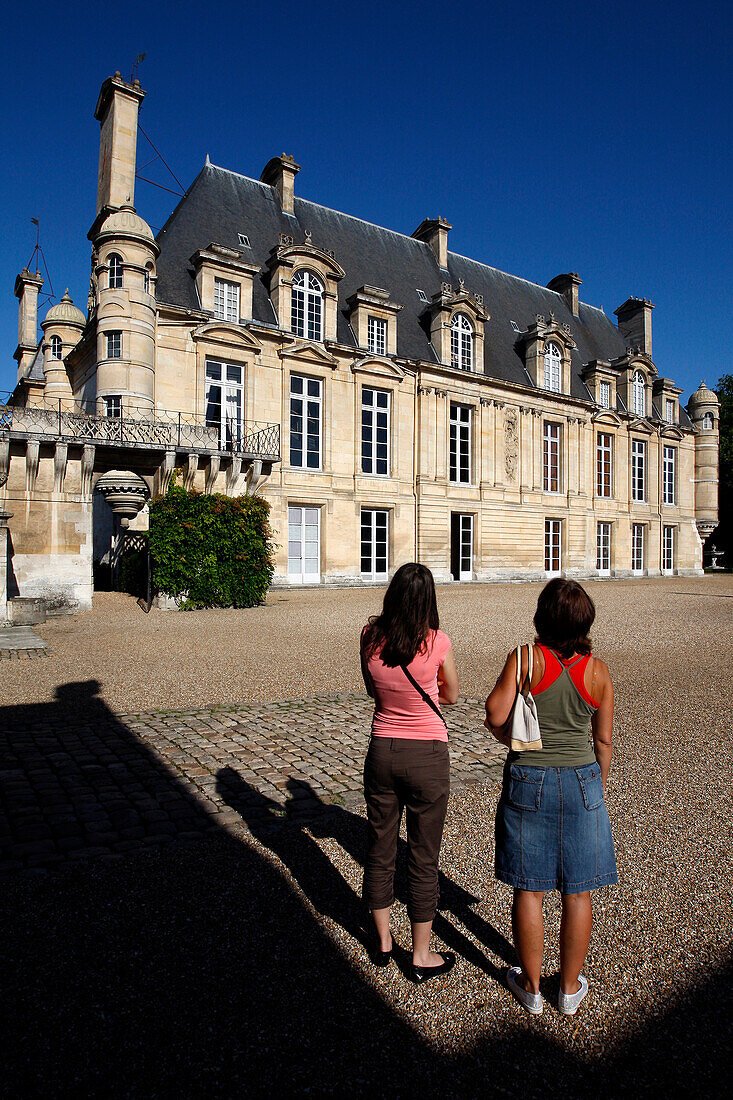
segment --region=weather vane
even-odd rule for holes
[[[138,53],[136,59],[135,63],[133,65],[131,74],[130,83],[133,83],[136,78],[138,66],[145,60],[146,54],[145,52],[141,53]]]

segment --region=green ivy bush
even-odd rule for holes
[[[153,563],[153,584],[156,590],[174,597],[184,597],[182,607],[189,609],[205,607],[251,607],[263,602],[270,585],[274,568],[274,552],[269,524],[269,503],[257,496],[230,498],[220,494],[209,495],[187,491],[173,479],[166,495],[153,499],[149,509],[149,542]]]

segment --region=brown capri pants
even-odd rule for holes
[[[406,811],[408,862],[408,914],[412,922],[433,921],[438,901],[438,861],[449,794],[449,755],[447,743],[441,740],[372,738],[364,767],[364,786],[368,815],[369,847],[364,871],[363,898],[370,909],[383,909],[392,905],[394,898],[394,877],[400,824],[403,807]]]

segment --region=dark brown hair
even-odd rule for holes
[[[595,618],[595,605],[580,584],[563,578],[555,578],[546,585],[539,596],[534,622],[537,633],[536,641],[556,651],[566,659],[576,653],[589,654],[592,648],[589,632]]]
[[[439,622],[434,581],[431,571],[420,563],[407,563],[399,568],[394,575],[385,594],[381,615],[370,618],[364,633],[363,643],[364,653],[368,657],[381,647],[381,660],[388,668],[410,663],[424,645],[429,631],[438,629]]]

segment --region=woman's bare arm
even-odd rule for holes
[[[591,724],[595,756],[600,766],[604,792],[611,764],[614,699],[613,687],[609,671],[605,663],[597,658],[593,658],[594,670],[587,669],[591,677],[591,683],[586,685],[590,695],[599,705],[592,717]]]
[[[448,705],[456,703],[458,696],[458,675],[452,648],[448,652],[443,662],[438,671],[438,675],[437,679],[438,685],[439,699],[441,703]]]
[[[494,687],[486,700],[485,706],[486,716],[484,724],[501,743],[509,745],[509,736],[503,733],[503,729],[510,715],[516,696],[516,651],[512,651],[508,656],[501,673]]]

